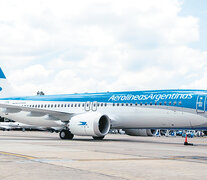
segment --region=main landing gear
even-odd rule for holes
[[[63,139],[67,139],[72,140],[74,136],[69,130],[61,130],[59,134],[60,138]]]
[[[95,140],[103,140],[105,136],[95,137],[94,135],[93,138]]]
[[[72,140],[74,136],[74,134],[73,134],[68,130],[66,130],[64,129],[60,131],[59,136],[61,139],[65,139]],[[99,137],[93,136],[93,139],[96,140],[103,140],[105,136],[101,136]]]

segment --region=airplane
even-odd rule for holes
[[[0,122],[0,129],[4,131],[6,130],[8,131],[18,129],[22,129],[24,131],[25,129],[46,131],[53,132],[58,132],[63,128],[53,127],[49,128],[41,127],[33,125],[23,124],[25,123],[13,122]]]
[[[27,125],[22,123],[16,122],[0,122],[0,129],[10,131],[8,130],[19,129],[40,129],[36,127],[31,125]]]
[[[6,77],[0,68],[0,94],[5,95],[0,98],[0,116],[19,122],[30,125],[38,126],[46,128],[50,128],[55,127],[60,129],[59,135],[61,139],[73,139],[74,135],[85,136],[91,136],[96,140],[102,140],[108,133],[110,128],[117,129],[123,129],[127,134],[136,136],[141,135],[153,135],[156,131],[156,129],[207,129],[207,121],[206,104],[207,90],[189,90],[185,89],[181,90],[157,90],[137,91],[115,92],[87,93],[74,94],[56,95],[30,96],[20,97],[5,97],[6,93],[8,90]]]

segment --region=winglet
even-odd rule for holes
[[[6,79],[6,77],[3,72],[1,68],[0,69],[0,79]]]

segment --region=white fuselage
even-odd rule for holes
[[[95,103],[71,102],[32,101],[7,101],[8,104],[13,104],[24,107],[33,108],[37,108],[41,110],[49,110],[57,112],[67,113],[72,114],[82,114],[88,112],[97,112],[108,115],[111,120],[111,126],[114,128],[195,128],[207,123],[207,118],[205,117],[206,113],[199,114],[190,109],[180,108],[177,107],[171,108],[161,106],[149,105],[139,105],[131,104],[128,106],[114,106],[113,103],[109,103],[97,106]],[[45,113],[35,114],[35,115],[25,111],[8,113],[0,110],[0,116],[6,117],[9,119],[26,124],[44,127],[64,127],[66,123],[57,119],[51,119]],[[68,117],[65,121],[69,121],[71,117]],[[5,101],[0,102],[5,104]]]

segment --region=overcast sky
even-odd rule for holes
[[[157,89],[179,89],[184,88],[203,89],[207,89],[207,0],[201,0],[83,0],[0,0],[0,64],[12,86],[23,95],[34,95],[38,90],[42,90],[47,94],[83,92],[117,91],[130,90]]]

